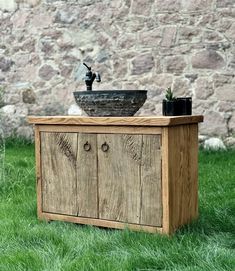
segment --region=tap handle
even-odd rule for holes
[[[99,73],[98,72],[94,73],[96,74],[96,80],[97,82],[101,82],[101,77]]]
[[[83,63],[84,67],[85,65],[86,67],[89,71],[91,71],[91,67],[87,66],[87,64],[85,63]]]

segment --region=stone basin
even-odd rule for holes
[[[74,92],[74,95],[77,105],[89,115],[87,116],[133,116],[140,108],[144,103],[147,97],[147,90],[106,90],[98,91],[92,90],[94,91],[80,91]]]

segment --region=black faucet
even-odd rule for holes
[[[101,82],[101,78],[99,73],[94,73],[91,71],[91,67],[88,67],[84,62],[83,65],[85,65],[87,67],[88,71],[86,72],[85,81],[87,89],[87,91],[92,91],[92,85],[94,80],[96,79],[97,82]]]

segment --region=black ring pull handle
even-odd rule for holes
[[[91,146],[88,142],[88,140],[84,145],[83,147],[86,152],[87,150],[87,152],[91,150]]]
[[[107,152],[109,150],[109,146],[105,141],[101,146],[101,148],[103,152]]]

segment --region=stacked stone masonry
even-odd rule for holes
[[[94,89],[145,89],[149,91],[147,101],[138,114],[143,115],[161,115],[161,103],[166,88],[171,86],[176,96],[193,96],[193,114],[203,114],[206,120],[200,127],[200,134],[210,136],[233,137],[235,133],[235,0],[148,0],[144,1],[140,0],[72,0],[68,1],[44,0],[0,0],[0,107],[1,123],[7,136],[14,134],[32,137],[32,128],[27,125],[26,115],[62,115],[75,108],[73,94],[74,90],[84,90],[81,72],[81,64],[84,60],[102,75],[102,84],[94,84]]]

